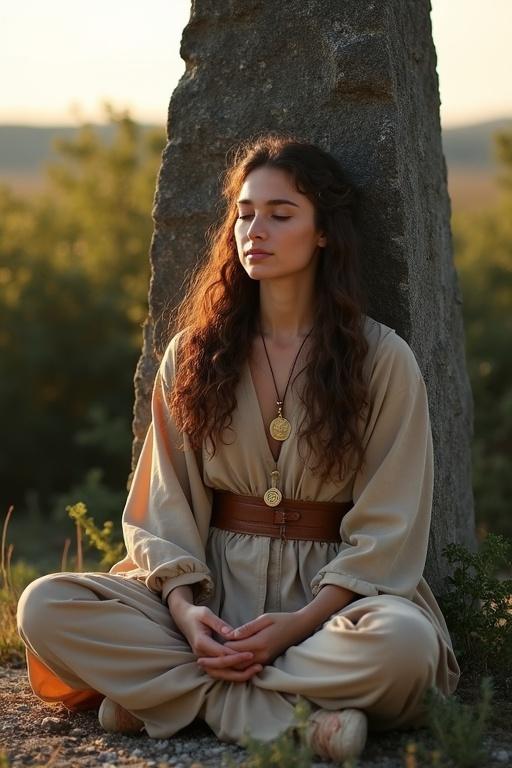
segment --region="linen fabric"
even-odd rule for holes
[[[283,443],[277,463],[283,497],[313,501],[354,503],[340,525],[340,542],[291,541],[221,530],[210,525],[213,488],[262,498],[275,467],[248,362],[244,363],[235,393],[237,402],[230,425],[212,458],[205,444],[194,452],[186,434],[180,434],[167,406],[176,368],[180,331],[168,344],[153,385],[151,420],[121,520],[128,554],[105,574],[51,574],[31,584],[22,596],[18,612],[20,633],[26,644],[34,691],[41,695],[52,674],[66,685],[69,705],[78,690],[107,694],[145,721],[149,736],[169,736],[196,716],[205,718],[220,738],[238,741],[247,727],[261,738],[274,738],[292,719],[292,705],[298,694],[325,708],[364,707],[374,728],[400,727],[421,720],[423,692],[432,684],[447,696],[456,689],[460,672],[443,615],[423,575],[428,545],[433,486],[433,451],[426,386],[411,348],[393,329],[365,315],[364,327],[369,346],[363,373],[369,383],[370,405],[360,424],[366,460],[362,470],[347,473],[343,480],[321,480],[299,449],[297,434],[305,411],[300,396],[302,375],[296,376],[287,393],[286,414],[292,425],[292,435]],[[195,664],[193,654],[171,618],[165,601],[172,588],[191,585],[196,603],[206,605],[234,627],[270,611],[295,611],[308,604],[326,583],[352,589],[359,597],[318,627],[310,637],[285,652],[246,684],[213,680]],[[52,614],[51,625],[30,618],[41,601]]]

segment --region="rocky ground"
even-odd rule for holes
[[[125,766],[136,768],[191,768],[194,764],[204,766],[241,766],[249,755],[240,747],[219,742],[206,724],[199,720],[170,739],[150,739],[146,735],[122,736],[105,733],[99,724],[95,712],[71,713],[62,706],[44,704],[34,696],[28,684],[24,667],[0,668],[0,753],[4,751],[4,762],[0,761],[0,767],[37,766],[83,768]],[[409,732],[396,733],[370,737],[363,757],[358,764],[358,768],[402,768],[406,765],[405,752],[407,744],[412,741],[421,742],[430,750],[434,745],[427,731],[423,729]],[[512,764],[512,701],[500,700],[494,707],[494,716],[485,744],[489,757],[485,764],[491,768]],[[312,765],[318,768],[332,764],[315,761]],[[464,698],[472,695],[470,690],[462,691]]]

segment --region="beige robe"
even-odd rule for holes
[[[433,487],[433,450],[426,388],[414,354],[406,342],[387,326],[366,316],[365,331],[370,346],[364,370],[369,382],[371,406],[363,437],[367,465],[357,475],[351,474],[342,482],[325,482],[313,473],[298,455],[296,433],[304,411],[296,390],[303,378],[299,375],[287,393],[286,413],[292,424],[292,435],[283,444],[277,463],[281,479],[281,490],[286,498],[327,502],[353,501],[354,506],[342,520],[339,543],[289,541],[229,532],[209,526],[213,488],[262,497],[276,465],[265,435],[265,429],[248,362],[244,364],[236,395],[238,404],[233,414],[232,431],[226,431],[228,446],[217,440],[217,452],[212,459],[203,446],[200,462],[184,434],[185,452],[176,449],[181,440],[165,403],[165,393],[172,387],[179,333],[169,342],[156,378],[152,404],[152,419],[123,515],[123,529],[128,555],[109,571],[141,580],[165,600],[172,589],[181,585],[194,585],[195,602],[206,604],[225,621],[236,627],[267,611],[295,611],[311,601],[325,583],[342,586],[366,597],[384,594],[405,597],[419,607],[435,628],[442,651],[435,684],[446,693],[454,692],[460,675],[446,624],[430,588],[422,575],[427,554]]]
[[[340,482],[323,482],[298,455],[296,436],[303,408],[298,395],[301,374],[289,389],[285,409],[294,431],[284,443],[277,461],[284,497],[325,502],[354,501],[341,523],[340,543],[284,540],[225,531],[210,526],[212,488],[261,497],[267,488],[274,464],[248,362],[244,365],[236,393],[237,402],[227,446],[220,441],[213,459],[205,450],[194,452],[184,434],[185,452],[176,448],[181,442],[165,400],[173,383],[178,335],[169,344],[156,377],[152,400],[152,418],[121,521],[128,554],[107,573],[56,573],[40,577],[27,587],[18,603],[18,629],[26,645],[29,679],[35,693],[46,702],[62,702],[70,709],[90,708],[106,695],[142,719],[149,737],[169,737],[200,716],[223,741],[239,741],[247,730],[256,738],[271,740],[293,722],[296,698],[303,695],[312,705],[329,709],[352,707],[366,710],[371,728],[382,729],[422,724],[424,692],[434,684],[446,695],[455,690],[460,673],[444,619],[422,574],[427,553],[433,485],[433,456],[426,389],[412,350],[393,330],[366,317],[365,328],[370,347],[365,366],[372,401],[362,429],[367,461],[364,469]],[[245,683],[215,680],[197,665],[194,654],[172,619],[165,601],[172,588],[191,584],[196,599],[235,627],[268,611],[294,611],[308,604],[326,583],[346,587],[361,596],[324,621],[309,637],[287,650]]]

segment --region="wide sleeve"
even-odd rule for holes
[[[212,492],[203,482],[201,469],[187,435],[179,432],[169,410],[166,399],[172,385],[176,360],[177,334],[168,345],[154,381],[151,406],[151,421],[133,477],[122,518],[122,529],[127,552],[127,556],[109,571],[142,580],[148,588],[161,593],[163,603],[174,587],[192,585],[195,603],[203,603],[213,594],[214,586],[210,571],[206,564],[205,551],[212,506]]]
[[[433,448],[426,387],[413,352],[403,339],[392,330],[380,341],[375,354],[369,381],[370,401],[363,429],[363,446],[366,450],[364,467],[354,475],[352,491],[353,506],[343,519],[340,528],[341,542],[338,554],[315,575],[310,584],[314,597],[326,583],[342,586],[366,597],[383,593],[407,597],[411,599],[422,577],[428,546],[433,488]]]

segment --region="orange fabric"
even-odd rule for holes
[[[29,682],[35,694],[41,699],[50,703],[62,703],[68,710],[77,711],[97,708],[105,696],[92,689],[77,689],[73,688],[63,681],[56,675],[33,654],[26,648],[26,654]]]

